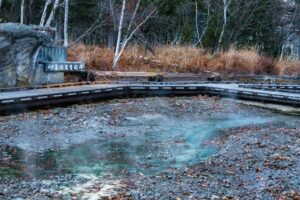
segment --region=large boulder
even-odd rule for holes
[[[50,44],[51,42],[50,38],[46,35],[40,32],[35,31],[28,26],[20,24],[10,23],[2,23],[0,26],[0,87],[28,86],[33,84],[35,79],[35,75],[37,70],[37,66],[35,62],[39,48],[43,45]]]

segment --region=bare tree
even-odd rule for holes
[[[198,4],[197,0],[195,0],[196,7],[195,5],[196,13],[196,26],[197,38],[197,42],[193,45],[196,46],[197,46],[199,43],[201,47],[203,47],[202,42],[203,38],[206,33],[207,29],[208,29],[211,18],[210,11],[210,0],[209,0],[206,1],[207,5],[207,7],[206,22],[205,26],[202,31],[201,35],[200,35],[198,19],[198,7],[197,3]]]
[[[47,11],[48,7],[52,0],[45,0],[45,3],[42,15],[40,22],[40,26],[44,26],[45,24],[47,13]]]
[[[136,3],[135,9],[131,18],[128,26],[126,35],[122,38],[122,31],[124,19],[126,4],[126,0],[123,0],[122,2],[122,6],[120,16],[118,32],[118,36],[117,41],[114,58],[113,63],[113,69],[116,68],[118,62],[122,54],[128,43],[132,38],[136,32],[140,29],[141,26],[145,24],[148,20],[156,11],[156,9],[153,9],[150,13],[145,16],[144,20],[142,20],[132,31],[132,27],[134,23],[136,16],[141,0],[138,0],[137,5]]]
[[[286,33],[283,39],[283,43],[281,49],[280,58],[280,62],[283,59],[284,55],[284,51],[286,47],[286,44],[289,38],[292,34],[294,34],[295,33],[291,30],[294,25],[295,25],[295,21],[299,20],[298,7],[299,9],[299,3],[295,2],[294,6],[293,4],[292,6],[296,9],[293,12],[291,19],[288,17],[286,18],[290,19],[290,21],[288,25],[286,26],[288,27],[284,27]],[[290,6],[286,5],[285,6],[289,8],[289,7]],[[297,15],[298,13],[298,17],[297,19]],[[287,12],[286,15],[288,15]],[[289,3],[285,3],[287,4]]]
[[[20,14],[21,12],[20,17],[20,23],[23,24],[24,24],[24,8],[25,0],[22,0],[21,3],[21,9]]]
[[[262,5],[261,0],[252,0],[250,1],[244,2],[238,1],[234,1],[231,3],[231,7],[230,14],[229,12],[227,18],[228,20],[226,21],[230,21],[231,28],[229,30],[227,27],[228,43],[231,44],[235,44],[238,42],[238,38],[241,34],[244,29],[245,31],[245,28],[249,27],[252,19],[256,12],[260,9],[264,9],[265,7],[266,6]],[[231,19],[235,19],[234,20],[229,20]]]
[[[223,23],[221,32],[219,37],[218,44],[218,51],[220,48],[221,44],[223,40],[224,35],[227,24],[227,14],[229,6],[230,6],[231,0],[223,0]]]
[[[52,10],[45,25],[46,27],[50,27],[52,21],[53,21],[55,14],[56,11],[59,4],[59,0],[55,0]]]
[[[115,13],[115,0],[110,0],[106,3],[108,3],[107,8],[109,12],[112,19],[112,22],[108,23],[114,25],[112,27],[111,25],[108,27],[107,34],[107,46],[112,49],[113,48],[115,48],[115,43],[118,30],[118,25]]]
[[[64,46],[67,47],[68,47],[68,19],[69,15],[68,17],[69,13],[69,0],[65,0],[65,5],[64,9],[65,7],[64,20]]]
[[[115,68],[119,59],[120,51],[119,52],[121,40],[122,35],[122,31],[124,16],[126,4],[126,0],[123,0],[122,3],[122,9],[121,9],[119,25],[118,34],[117,42],[115,52],[113,63],[113,68]]]
[[[199,16],[198,11],[198,2],[199,1],[195,0],[195,24],[197,37],[197,41],[200,41],[200,34],[199,29],[198,14]]]
[[[105,22],[106,22],[109,17],[105,19],[102,21],[101,22],[102,16],[101,14],[96,21],[81,35],[73,42],[67,47],[71,47],[78,43],[81,39],[82,39],[96,30],[96,28],[97,28],[103,25],[104,23]]]

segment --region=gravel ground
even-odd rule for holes
[[[274,125],[267,127],[250,127],[225,131],[226,137],[217,142],[221,143],[222,149],[219,154],[211,158],[193,166],[178,170],[170,170],[149,178],[139,176],[138,181],[135,181],[135,187],[132,191],[133,199],[148,199],[152,198],[157,199],[300,199],[300,133],[299,129],[289,128],[282,128],[278,125]]]
[[[116,199],[281,199],[300,199],[300,130],[297,125],[299,118],[295,117],[283,117],[286,121],[270,123],[257,126],[248,126],[241,128],[224,129],[221,136],[210,142],[209,145],[217,145],[220,149],[219,153],[195,165],[179,169],[171,169],[150,177],[139,174],[129,174],[125,172],[123,180],[116,181],[111,177],[98,178],[94,177],[81,177],[68,175],[48,177],[42,179],[31,177],[20,177],[16,178],[6,177],[0,177],[0,199],[89,199],[112,196]],[[138,128],[130,123],[136,119],[148,120],[154,115],[167,116],[171,118],[187,119],[192,116],[196,118],[207,119],[221,118],[233,114],[240,114],[241,116],[256,115],[269,117],[274,116],[282,117],[281,115],[262,109],[237,103],[231,100],[205,97],[182,97],[178,98],[157,98],[116,100],[85,105],[77,105],[65,108],[57,108],[14,115],[0,118],[0,151],[6,148],[19,148],[34,152],[43,152],[50,149],[56,151],[93,140],[102,140],[130,136],[139,134],[141,130],[154,129],[148,124],[140,124]],[[3,155],[0,159],[2,164],[10,160]]]
[[[78,105],[65,108],[55,108],[51,110],[44,110],[14,115],[6,117],[0,118],[0,144],[12,146],[36,152],[42,152],[51,149],[56,150],[65,149],[73,145],[84,143],[90,140],[101,139],[105,139],[115,137],[122,137],[130,135],[139,134],[140,129],[151,128],[146,126],[141,125],[139,129],[130,125],[134,118],[143,118],[147,120],[149,115],[158,115],[176,118],[218,118],[232,114],[240,114],[244,116],[250,115],[260,111],[260,109],[254,109],[253,107],[237,104],[229,100],[220,100],[216,98],[200,97],[183,98],[156,98],[140,99],[116,100],[85,105]]]

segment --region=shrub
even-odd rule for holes
[[[281,61],[264,56],[259,55],[258,51],[254,48],[237,50],[233,48],[226,52],[221,52],[214,54],[209,53],[205,50],[188,46],[168,46],[158,46],[154,48],[155,55],[138,46],[130,46],[126,48],[120,59],[116,70],[121,71],[136,71],[159,72],[172,72],[191,73],[214,72],[218,72],[224,74],[232,74],[257,75],[261,74],[282,75],[300,75],[300,61],[285,60]],[[86,46],[82,44],[79,44],[69,49],[68,54],[68,59],[72,61],[78,60],[86,62],[87,68],[90,70],[99,70],[103,71],[112,70],[114,51],[115,50],[99,46]]]

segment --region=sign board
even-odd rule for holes
[[[63,47],[43,47],[39,50],[37,58],[37,62],[66,62],[67,60],[67,48]]]
[[[85,71],[85,63],[81,62],[71,62],[67,61],[67,48],[63,47],[42,47],[39,51],[37,58],[37,63],[39,63],[43,65],[44,70],[46,73],[53,72],[53,73],[58,72],[81,72]]]
[[[78,72],[85,71],[85,64],[81,62],[39,62],[43,64],[45,68],[45,72]]]

